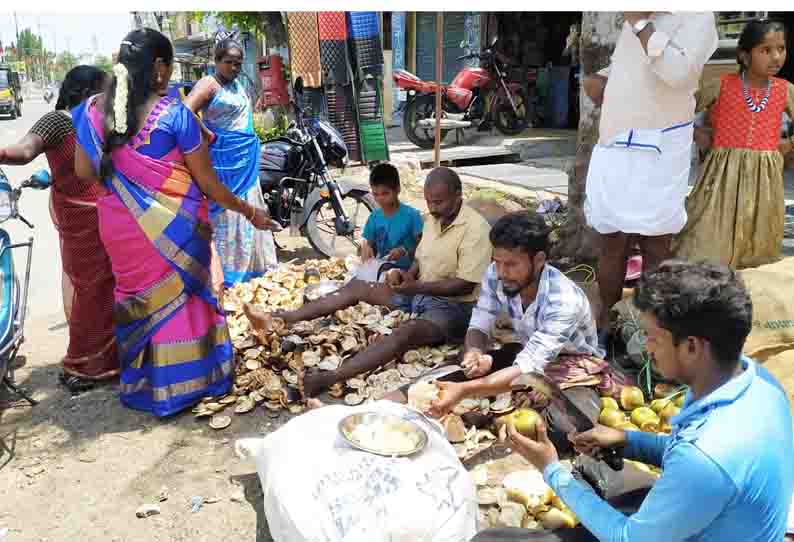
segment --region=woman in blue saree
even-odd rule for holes
[[[260,142],[253,128],[252,99],[239,77],[243,58],[243,47],[233,39],[225,39],[218,44],[215,51],[216,74],[200,79],[184,102],[195,113],[201,112],[206,135],[210,143],[210,157],[221,182],[238,197],[254,206],[265,207],[259,179]],[[214,230],[213,239],[223,273],[223,285],[227,287],[263,275],[266,270],[278,264],[272,232],[257,231],[239,214],[211,205],[210,214]]]
[[[114,323],[121,365],[121,400],[126,406],[166,417],[193,405],[205,396],[225,394],[231,386],[233,353],[224,315],[210,286],[211,228],[208,216],[209,200],[246,216],[254,227],[262,229],[275,226],[263,210],[240,200],[220,183],[212,168],[197,117],[177,100],[166,95],[172,69],[173,47],[166,37],[150,28],[130,32],[121,45],[110,88],[106,93],[93,96],[72,111],[78,144],[75,155],[75,170],[82,179],[100,179],[110,193],[97,201],[100,235],[109,257],[115,281]]]

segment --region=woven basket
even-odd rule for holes
[[[348,15],[349,28],[348,28],[350,37],[355,38],[366,38],[377,37],[380,33],[378,16],[377,12],[367,11],[369,12],[349,12]]]
[[[304,86],[309,87],[322,87],[322,73],[319,44],[318,20],[316,12],[292,12],[288,14],[289,40],[291,63],[291,71],[294,82],[299,76],[303,78]]]
[[[326,85],[345,85],[349,83],[349,74],[347,60],[347,47],[345,41],[338,41],[320,40],[320,57],[322,66],[323,80]]]

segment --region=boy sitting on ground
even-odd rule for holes
[[[396,167],[388,163],[375,165],[370,175],[370,186],[372,194],[379,206],[370,216],[364,228],[361,255],[362,263],[374,258],[386,260],[390,267],[396,267],[403,270],[409,269],[413,261],[416,248],[421,238],[423,223],[420,212],[415,208],[399,201],[400,187],[399,173]]]

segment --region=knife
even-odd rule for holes
[[[527,376],[535,390],[547,396],[569,419],[578,432],[585,432],[595,427],[589,417],[585,415],[577,405],[566,396],[556,383],[547,376],[538,372],[533,372]],[[595,455],[596,459],[603,460],[613,471],[621,471],[624,465],[621,448],[607,448],[601,450]]]

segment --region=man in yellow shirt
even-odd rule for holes
[[[475,210],[463,204],[461,182],[457,174],[449,168],[439,167],[430,172],[425,182],[424,195],[429,211],[412,266],[406,271],[401,271],[397,284],[369,283],[354,279],[337,292],[293,311],[267,313],[252,306],[244,307],[254,329],[265,330],[271,326],[273,318],[280,318],[288,325],[329,315],[362,301],[408,312],[417,316],[346,361],[337,371],[307,371],[303,379],[304,397],[313,397],[334,384],[373,370],[403,355],[406,351],[428,345],[462,341],[466,333],[474,304],[478,298],[481,280],[490,262],[492,250],[489,238],[489,225]]]

